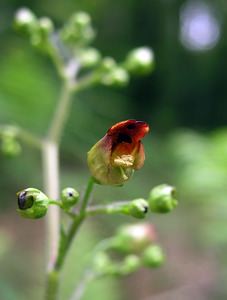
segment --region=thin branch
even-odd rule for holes
[[[122,209],[130,204],[131,201],[123,201],[119,202],[115,202],[107,205],[105,205],[89,206],[86,210],[86,215],[88,216],[92,216],[100,214],[119,214],[123,213]]]
[[[20,139],[29,145],[33,146],[36,148],[40,149],[42,148],[43,140],[39,137],[25,129],[22,128],[18,126],[8,125],[1,125],[0,128],[0,133],[3,133],[9,131],[9,132],[11,131],[15,136],[16,137]]]

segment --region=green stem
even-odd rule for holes
[[[131,201],[124,201],[120,202],[115,202],[107,205],[103,205],[91,206],[86,209],[86,215],[88,216],[92,216],[100,214],[124,214],[124,208],[127,208]]]
[[[10,131],[14,132],[16,137],[17,137],[26,143],[36,148],[41,149],[42,148],[43,140],[26,130],[22,128],[17,126],[7,125],[1,125],[0,128],[0,132],[4,133],[4,131]]]
[[[57,144],[59,144],[61,136],[62,135],[65,123],[69,115],[71,106],[72,98],[72,94],[71,85],[69,82],[65,82],[62,89],[60,100],[55,111],[54,117],[50,127],[48,137],[49,139]]]
[[[85,213],[88,202],[90,198],[90,196],[94,186],[94,182],[93,178],[90,178],[87,185],[85,193],[83,199],[80,211],[78,217],[77,215],[71,224],[68,233],[62,242],[62,243],[59,248],[59,251],[55,266],[55,271],[60,270],[64,262],[65,258],[73,239],[75,236],[86,215]]]
[[[58,288],[59,284],[59,273],[55,271],[52,271],[48,273],[48,277],[46,291],[45,299],[48,300],[53,300],[57,299]]]

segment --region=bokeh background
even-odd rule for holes
[[[64,134],[61,149],[61,186],[74,186],[82,191],[89,173],[86,164],[86,152],[105,132],[114,123],[124,119],[133,118],[147,121],[152,127],[151,133],[145,141],[147,159],[144,167],[124,188],[96,188],[95,199],[111,200],[147,196],[153,185],[167,182],[177,186],[180,206],[168,216],[150,216],[148,220],[156,224],[159,240],[167,255],[167,262],[161,269],[152,271],[142,270],[121,281],[112,279],[91,284],[84,299],[115,300],[149,300],[227,299],[226,277],[227,273],[227,133],[227,90],[226,86],[227,70],[227,4],[226,0],[139,0],[112,1],[72,0],[63,1],[39,0],[26,1],[14,0],[0,0],[0,120],[1,124],[18,124],[40,135],[45,134],[58,98],[60,81],[48,59],[30,47],[28,41],[13,30],[12,26],[14,11],[23,6],[29,7],[39,16],[48,15],[59,27],[74,11],[85,10],[90,13],[98,33],[94,44],[102,53],[123,60],[127,52],[133,48],[146,45],[153,48],[156,59],[156,70],[149,76],[132,79],[128,87],[121,89],[99,87],[91,89],[76,96]],[[0,300],[42,299],[44,281],[45,257],[45,226],[43,220],[31,221],[20,218],[16,213],[16,201],[15,192],[25,187],[32,186],[42,189],[42,170],[40,153],[23,144],[22,154],[14,158],[0,157]],[[66,299],[75,283],[83,264],[84,257],[99,239],[110,236],[119,224],[134,221],[128,217],[113,217],[94,218],[82,229],[78,243],[74,245],[65,267],[60,300]]]

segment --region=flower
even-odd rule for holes
[[[121,185],[130,178],[134,171],[139,169],[143,166],[145,158],[144,149],[141,139],[149,132],[149,128],[148,124],[142,121],[132,120],[126,120],[116,124],[109,129],[104,137],[95,144],[88,153],[88,165],[91,173],[97,183],[105,185]]]

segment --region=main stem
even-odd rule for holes
[[[71,101],[71,96],[72,92],[69,83],[65,82],[63,86],[60,98],[54,114],[53,120],[50,127],[49,132],[43,144],[43,159],[44,181],[44,186],[46,194],[52,199],[59,199],[59,144],[65,123],[70,111]],[[46,295],[46,299],[53,300],[51,299],[56,299],[57,295],[58,285],[58,273],[54,271],[54,267],[58,256],[59,236],[60,221],[59,208],[52,205],[49,209],[47,221],[47,229],[48,249],[47,253],[48,267],[48,275]]]

